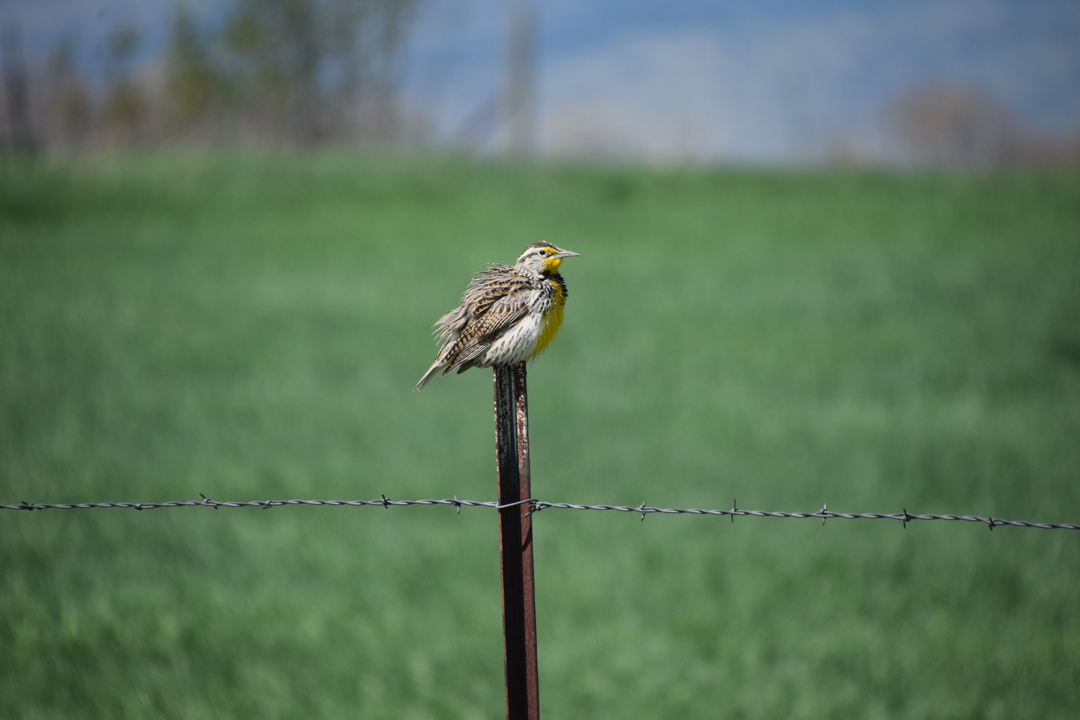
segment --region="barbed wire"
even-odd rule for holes
[[[1044,529],[1080,530],[1080,524],[1043,523],[972,515],[938,514],[912,514],[905,509],[900,513],[847,513],[830,511],[824,503],[820,510],[813,512],[762,511],[741,509],[734,502],[731,509],[671,508],[648,506],[644,502],[639,506],[616,505],[595,505],[548,502],[532,498],[504,505],[494,501],[478,501],[453,498],[440,499],[392,500],[383,495],[380,499],[366,500],[331,500],[309,499],[232,501],[215,501],[200,493],[201,500],[138,503],[130,502],[36,503],[0,504],[0,509],[26,511],[56,509],[64,510],[108,508],[119,508],[141,510],[182,507],[238,508],[243,507],[256,507],[264,509],[286,506],[380,506],[387,510],[391,507],[444,505],[455,507],[459,515],[462,507],[482,507],[500,510],[525,504],[529,505],[531,515],[546,509],[560,509],[640,513],[642,522],[647,514],[663,514],[728,516],[733,523],[736,516],[794,519],[821,519],[823,524],[829,519],[855,520],[860,519],[901,521],[905,529],[909,522],[935,520],[974,522],[988,525],[991,530],[998,526],[1011,526]]]

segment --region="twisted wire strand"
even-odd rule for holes
[[[547,502],[532,498],[504,505],[494,501],[478,501],[453,498],[438,499],[392,500],[383,495],[380,499],[364,500],[331,500],[309,499],[232,501],[215,501],[201,494],[202,500],[139,503],[131,502],[43,503],[0,504],[0,509],[29,511],[55,509],[65,510],[80,509],[119,508],[141,510],[182,507],[238,508],[243,507],[256,507],[264,509],[286,506],[347,506],[351,507],[380,506],[386,509],[391,507],[444,505],[455,507],[459,515],[462,507],[485,507],[500,510],[525,504],[529,505],[531,514],[548,509],[560,509],[594,511],[611,511],[641,514],[641,521],[649,514],[729,516],[733,523],[735,516],[762,517],[792,519],[821,519],[823,524],[829,519],[855,520],[860,519],[901,521],[904,527],[910,522],[936,520],[974,522],[988,525],[991,530],[998,526],[1011,526],[1044,529],[1080,530],[1080,524],[1035,522],[969,515],[941,514],[913,514],[904,510],[900,513],[842,513],[828,510],[826,505],[814,512],[792,512],[739,509],[734,503],[731,509],[671,508],[648,506],[644,502],[639,506],[616,505],[595,505]]]

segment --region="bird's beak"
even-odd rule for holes
[[[560,251],[551,256],[551,258],[581,257],[581,255],[575,252],[560,250]]]

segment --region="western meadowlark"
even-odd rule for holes
[[[513,266],[494,264],[474,277],[463,294],[459,307],[442,316],[435,325],[442,346],[431,366],[414,388],[419,391],[440,368],[444,375],[456,369],[459,374],[472,367],[509,366],[534,358],[544,351],[557,334],[563,319],[563,310],[567,295],[566,285],[558,270],[564,258],[579,255],[546,242],[537,242],[528,246]]]

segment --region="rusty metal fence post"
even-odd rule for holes
[[[504,628],[504,652],[507,716],[508,720],[539,720],[535,604],[531,523],[527,501],[531,496],[528,433],[528,414],[525,363],[509,367],[494,367],[494,382],[500,529],[500,548]]]

